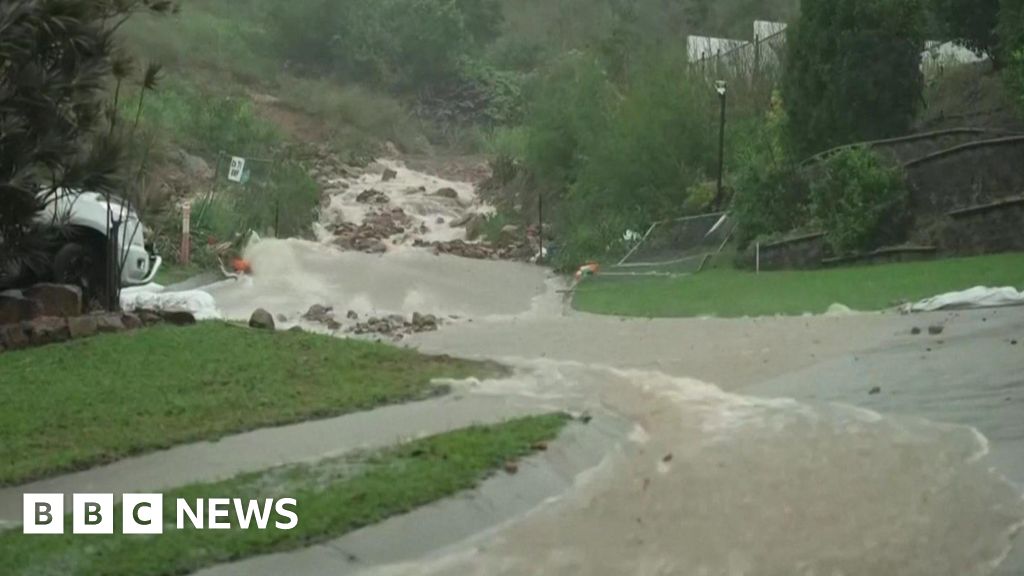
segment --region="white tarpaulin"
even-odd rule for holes
[[[195,290],[175,292],[162,292],[162,287],[156,286],[145,286],[122,290],[121,305],[124,310],[146,309],[157,311],[184,311],[191,312],[197,320],[210,320],[221,319],[221,314],[212,295],[202,290]]]
[[[924,312],[955,309],[986,308],[1019,305],[1024,305],[1024,293],[1011,287],[993,288],[979,286],[965,291],[949,293],[924,300],[917,303],[907,305],[906,310],[910,312]]]

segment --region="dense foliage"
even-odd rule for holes
[[[784,99],[789,117],[790,138],[795,150],[807,155],[841,144],[882,138],[907,133],[921,99],[923,80],[920,67],[920,55],[923,44],[923,14],[919,0],[803,0],[800,19],[788,31],[788,52],[784,83]]]
[[[763,123],[754,121],[750,123],[742,138],[736,145],[738,150],[734,177],[735,195],[732,209],[741,223],[738,240],[741,249],[758,237],[788,233],[807,224],[809,212],[807,183],[785,141],[786,116],[780,99],[776,97]]]
[[[822,225],[829,243],[837,254],[865,251],[902,241],[906,226],[908,194],[902,171],[887,164],[870,149],[854,147],[840,152],[825,161],[821,174],[811,182],[811,212]]]
[[[985,54],[993,57],[997,55],[998,37],[996,31],[999,18],[1000,0],[929,0],[929,6],[934,18],[938,21],[940,30],[948,38],[957,40],[965,46],[980,54]]]
[[[171,3],[159,0],[130,3],[108,0],[55,0],[39,1],[13,0],[0,3],[0,285],[17,283],[23,274],[35,277],[45,276],[49,265],[47,237],[33,222],[46,196],[61,188],[115,192],[120,190],[122,153],[108,120],[109,105],[108,82],[112,81],[115,70],[128,68],[127,58],[117,54],[112,36],[116,22],[129,16],[135,9],[170,10]]]

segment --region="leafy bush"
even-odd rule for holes
[[[939,22],[940,29],[947,37],[954,39],[976,52],[996,56],[998,41],[996,31],[999,18],[1000,0],[928,0],[928,6]]]
[[[907,219],[908,192],[901,169],[889,166],[872,151],[865,148],[852,148],[841,152],[825,161],[822,175],[811,183],[811,209],[814,217],[823,225],[829,244],[837,254],[866,251],[903,240]]]
[[[732,163],[735,167],[733,178],[735,193],[733,200],[733,210],[740,224],[738,238],[741,249],[760,236],[789,232],[806,224],[808,215],[809,190],[786,144],[785,133],[786,116],[780,98],[776,95],[764,122],[752,121],[735,133],[742,136],[734,146],[737,151]]]
[[[787,33],[788,52],[783,84],[785,105],[788,113],[790,138],[795,150],[807,156],[837,145],[904,134],[909,129],[923,90],[923,78],[920,65],[923,36],[923,14],[919,0],[803,0],[799,20]]]
[[[999,32],[1001,56],[1006,65],[1005,76],[1008,85],[1017,99],[1022,109],[1024,109],[1024,0],[1002,0],[998,33]]]

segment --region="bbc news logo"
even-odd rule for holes
[[[298,527],[297,501],[291,498],[252,500],[221,498],[198,499],[193,501],[179,498],[175,502],[175,529],[228,530],[233,528],[266,530],[271,528],[288,531]],[[164,498],[162,494],[124,494],[121,503],[121,533],[131,535],[162,535],[165,529],[164,514]],[[116,508],[113,494],[76,494],[72,495],[71,534],[114,534]],[[65,494],[23,494],[23,534],[65,534]]]

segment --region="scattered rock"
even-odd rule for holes
[[[356,201],[363,204],[387,204],[389,200],[388,196],[382,192],[372,189],[367,189],[361,193],[356,197]]]
[[[21,322],[30,320],[41,315],[42,311],[39,303],[24,297],[18,294],[9,293],[0,296],[0,325],[16,324]]]
[[[919,335],[922,333],[922,329],[919,327],[914,326],[911,330],[911,334],[914,335]]]
[[[441,225],[445,224],[445,219],[442,217],[437,217],[435,221],[435,222],[437,225]]]
[[[485,242],[475,243],[458,240],[443,242],[429,242],[418,240],[414,242],[414,246],[432,248],[435,254],[447,254],[471,259],[490,260],[513,260],[526,261],[532,256],[533,250],[525,243],[518,243],[506,246],[495,247]]]
[[[548,448],[548,444],[545,442],[537,442],[532,445],[531,448],[534,451],[546,451]]]
[[[445,187],[447,188],[442,188],[433,193],[433,196],[450,199],[457,200],[459,199],[459,195],[457,191],[449,187]]]
[[[432,314],[423,314],[416,312],[409,321],[401,315],[392,315],[384,317],[369,317],[364,322],[360,322],[349,328],[349,332],[358,335],[369,335],[373,334],[396,337],[397,340],[409,334],[437,331],[442,321]]]
[[[928,331],[930,335],[941,335],[944,331],[945,327],[941,325],[933,325],[928,327]]]
[[[288,330],[288,332],[295,333],[303,333],[305,332],[301,326],[294,326]]]
[[[313,304],[303,316],[303,319],[313,322],[325,323],[329,319],[333,318],[333,308],[317,304]]]
[[[249,321],[249,326],[256,329],[267,330],[272,331],[276,329],[274,318],[269,312],[261,308],[253,312]]]
[[[77,339],[90,337],[98,334],[98,327],[96,318],[92,316],[81,316],[68,319],[68,323],[69,335],[71,339]]]
[[[353,310],[349,310],[346,315],[347,319],[352,320],[357,320],[360,318],[359,317],[358,313]]]
[[[381,178],[382,182],[387,182],[396,179],[398,175],[397,171],[389,168],[384,170]]]
[[[81,315],[83,311],[82,290],[76,286],[57,284],[37,284],[24,291],[24,295],[27,299],[37,302],[40,307],[40,315],[45,316],[64,317],[64,318]]]
[[[1014,339],[1015,340],[1011,340],[1010,343],[1013,347],[1014,346],[1018,345],[1018,340]]]
[[[288,317],[284,314],[283,313],[279,313],[275,316],[275,320],[278,322],[282,322],[283,323],[288,321]]]
[[[869,395],[876,395],[880,394],[882,390],[881,389],[880,387],[876,386],[877,387],[873,387],[869,392]]]
[[[342,324],[332,318],[327,320],[326,325],[329,330],[333,331],[337,331],[342,328]]]
[[[674,458],[674,454],[670,453],[663,457],[662,462],[665,463],[670,463]]]
[[[519,470],[519,466],[516,462],[512,461],[507,461],[504,465],[504,469],[506,473],[513,475],[517,474]]]

